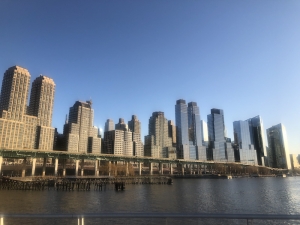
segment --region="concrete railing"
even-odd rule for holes
[[[234,214],[212,213],[95,213],[73,214],[0,214],[0,225],[4,225],[4,219],[9,218],[45,219],[74,219],[78,221],[78,225],[84,225],[84,219],[97,219],[95,218],[104,219],[134,219],[141,218],[164,219],[166,223],[164,224],[168,224],[168,219],[232,219],[245,220],[246,224],[252,224],[253,220],[278,220],[285,221],[300,220],[300,215],[292,214]]]

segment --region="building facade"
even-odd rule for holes
[[[272,127],[268,129],[267,128],[268,150],[269,150],[268,155],[269,166],[275,168],[287,169],[291,169],[291,165],[290,158],[289,149],[288,145],[287,138],[286,130],[283,124],[279,124]]]
[[[182,99],[180,99],[176,101],[175,110],[175,118],[176,128],[177,154],[177,158],[180,159],[189,159],[190,155],[189,142],[189,138],[188,131],[189,133],[188,122],[188,113],[187,108],[186,101]]]
[[[114,130],[115,129],[115,125],[113,120],[111,119],[107,119],[107,121],[105,123],[105,127],[104,132]]]
[[[128,130],[132,132],[133,150],[133,154],[134,156],[143,157],[144,155],[144,146],[141,140],[141,123],[138,119],[136,115],[132,115],[132,119],[129,121],[128,122]]]
[[[240,162],[244,164],[253,165],[257,165],[257,156],[255,148],[251,141],[250,131],[250,127],[248,121],[235,121],[233,122],[234,134],[234,141],[235,143],[238,147],[240,157],[239,158]]]
[[[51,126],[54,99],[55,85],[54,81],[52,79],[42,75],[33,82],[32,87],[29,108],[27,105],[28,94],[30,82],[30,74],[27,69],[18,66],[14,66],[5,71],[3,78],[0,101],[0,136],[2,137],[0,141],[0,147],[12,149],[30,149],[53,150],[54,130]]]
[[[66,141],[66,150],[70,152],[83,153],[101,153],[101,138],[98,137],[98,128],[93,126],[94,112],[92,108],[92,102],[90,101],[84,102],[80,101],[76,101],[74,105],[70,107],[69,114],[69,118],[64,127],[64,134]]]
[[[169,137],[168,122],[168,120],[164,117],[164,113],[162,112],[153,112],[152,115],[149,120],[149,125],[148,134],[150,135],[145,136],[145,140],[144,153],[145,156],[154,157],[164,158],[168,158],[168,147],[172,147],[172,138]]]
[[[254,148],[257,152],[257,161],[258,165],[262,165],[263,166],[266,164],[267,160],[267,151],[266,147],[265,130],[263,124],[263,122],[260,116],[256,116],[247,120],[249,124],[250,132],[251,142],[254,146]]]

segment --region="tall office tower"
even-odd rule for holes
[[[66,146],[67,151],[71,152],[84,153],[89,153],[91,152],[96,153],[100,153],[101,145],[101,138],[98,137],[98,129],[93,126],[93,118],[94,112],[92,108],[92,101],[82,102],[77,100],[73,106],[74,107],[70,107],[69,114],[69,118],[67,122],[64,127],[64,134],[66,138]]]
[[[208,146],[208,140],[209,142],[208,136],[208,132],[207,123],[203,120],[201,120],[201,127],[202,133],[201,131],[202,137],[203,145]]]
[[[29,89],[30,81],[30,75],[27,69],[17,66],[13,66],[8,69],[4,74],[3,79],[0,100],[0,114],[1,118],[10,120],[23,122],[23,116],[26,115],[27,107],[27,101]]]
[[[238,146],[239,152],[239,158],[241,163],[251,165],[257,165],[257,155],[254,146],[251,141],[250,130],[249,124],[248,121],[235,121],[233,122],[234,134],[234,141],[237,146]]]
[[[115,130],[119,130],[128,131],[128,125],[125,123],[123,118],[120,118],[119,121],[119,123],[115,124]]]
[[[144,146],[141,140],[141,123],[138,119],[136,115],[132,115],[132,117],[131,121],[128,121],[128,125],[129,129],[132,133],[133,147],[133,155],[136,156],[143,157],[144,155]]]
[[[36,78],[32,84],[29,107],[28,108],[28,113],[29,115],[38,117],[37,138],[35,144],[35,148],[45,150],[53,148],[53,144],[48,140],[53,140],[54,136],[54,128],[51,127],[52,121],[52,117],[54,101],[55,85],[54,81],[50,78],[45,76],[40,75],[40,76]]]
[[[0,134],[2,138],[0,141],[0,147],[16,149],[32,149],[53,150],[54,128],[51,127],[52,113],[52,108],[48,110],[48,119],[50,123],[41,125],[43,117],[39,114],[29,115],[25,115],[30,111],[27,107],[27,101],[30,78],[28,70],[18,66],[13,66],[6,71],[4,75],[3,80],[0,101]],[[53,96],[48,96],[46,90],[42,98],[50,98],[53,105]],[[34,87],[35,82],[34,81],[32,93],[33,92],[32,96],[37,98]],[[41,99],[37,101],[40,103]],[[53,79],[52,81],[54,85]]]
[[[32,84],[29,107],[28,111],[29,115],[35,116],[39,118],[40,118],[40,126],[50,127],[52,122],[52,117],[54,101],[55,85],[54,81],[51,78],[44,76],[41,75],[35,79]]]
[[[291,165],[289,151],[287,139],[286,129],[285,128],[282,124],[277,124],[279,125],[272,126],[271,128],[267,129],[267,136],[269,149],[268,156],[269,162],[271,167],[275,168],[290,169],[291,169]]]
[[[194,159],[194,160],[198,159],[202,160],[206,160],[206,148],[203,144],[202,137],[200,114],[199,107],[198,107],[196,102],[191,102],[189,103],[188,104],[188,115],[189,143],[189,159]]]
[[[120,130],[111,130],[113,131],[108,131],[104,133],[103,148],[103,149],[102,153],[109,154],[122,155],[133,156],[133,149],[132,132],[128,131]]]
[[[300,168],[299,159],[300,154],[299,156],[299,154],[290,154],[291,168],[293,170],[297,168]]]
[[[188,117],[187,106],[185,100],[181,99],[180,99],[176,101],[175,110],[176,130],[177,128],[176,132],[177,138],[176,136],[177,146],[177,158],[180,159],[189,159],[190,155],[189,150],[189,138],[188,131],[189,133],[188,121]]]
[[[168,135],[170,139],[171,137],[172,142],[172,146],[168,148],[168,158],[175,159],[177,158],[176,149],[176,126],[173,121],[169,120],[168,123]]]
[[[110,131],[115,129],[115,125],[113,120],[111,119],[107,119],[107,121],[105,123],[105,127],[104,131],[107,132],[105,131]]]
[[[168,147],[172,147],[172,140],[168,135],[168,120],[164,117],[164,113],[162,112],[153,112],[153,113],[149,120],[149,135],[145,137],[145,153],[144,151],[145,156],[164,158],[168,158]]]
[[[208,160],[221,161],[227,161],[226,145],[225,132],[224,115],[223,110],[213,108],[215,109],[211,109],[211,114],[207,116],[208,133],[209,137],[209,146],[208,150],[207,155]]]
[[[250,130],[251,142],[254,146],[254,150],[255,148],[257,152],[257,159],[258,165],[265,165],[265,161],[267,161],[267,152],[266,148],[265,131],[263,126],[263,122],[260,116],[256,116],[247,120],[249,124]]]

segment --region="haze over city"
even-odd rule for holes
[[[1,1],[0,6],[0,53],[1,59],[0,68],[1,80],[6,69],[13,65],[19,65],[28,69],[31,75],[31,82],[40,74],[52,77],[56,84],[53,118],[52,126],[62,132],[65,116],[76,100],[92,100],[95,113],[94,124],[103,129],[105,121],[110,118],[117,122],[119,118],[130,120],[132,114],[137,115],[142,124],[142,137],[148,133],[148,121],[153,111],[163,111],[168,119],[175,121],[174,105],[177,99],[198,102],[201,118],[206,121],[211,108],[223,108],[228,136],[233,138],[233,121],[248,119],[257,115],[262,117],[265,129],[282,122],[287,130],[290,153],[299,153],[300,147],[299,133],[300,123],[298,117],[300,110],[297,99],[299,95],[300,71],[299,59],[300,55],[300,29],[298,25],[300,1],[206,1],[90,1],[86,2],[74,1],[53,1],[49,2],[31,1]]]

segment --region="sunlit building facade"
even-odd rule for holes
[[[291,165],[290,158],[289,149],[288,145],[287,138],[286,130],[283,124],[279,124],[274,126],[273,126],[267,130],[268,148],[269,146],[268,158],[270,166],[274,168],[289,169],[291,169]]]

